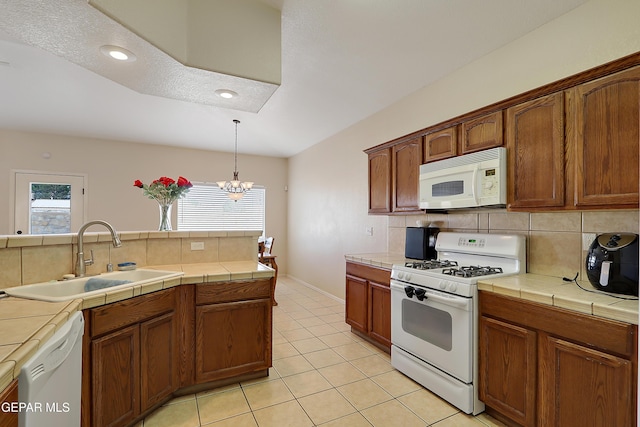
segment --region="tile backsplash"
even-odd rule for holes
[[[588,248],[595,235],[608,232],[624,232],[639,233],[639,210],[631,210],[566,212],[524,213],[500,211],[473,211],[445,214],[431,214],[407,216],[389,216],[389,232],[388,251],[394,253],[404,253],[405,235],[405,228],[415,226],[418,220],[432,222],[443,231],[460,231],[489,233],[522,234],[527,237],[527,272],[537,274],[559,277],[574,277],[577,272],[580,280],[587,280],[585,269],[585,260]]]
[[[84,233],[84,248],[85,258],[89,258],[93,250],[94,265],[87,266],[86,275],[96,275],[107,271],[107,264],[112,263],[115,271],[119,262],[134,262],[140,267],[156,265],[207,263],[240,260],[257,260],[257,240],[262,231],[210,232],[206,231],[190,232],[173,231],[171,232],[128,232],[118,233],[123,245],[115,249],[111,243],[111,235],[107,233]],[[0,236],[0,289],[28,284],[62,279],[63,275],[73,273],[77,251],[77,238],[75,234],[63,234],[61,235],[22,235]]]

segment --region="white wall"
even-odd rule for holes
[[[158,212],[157,203],[143,196],[141,190],[133,186],[134,180],[139,179],[147,184],[163,175],[176,179],[180,174],[192,181],[209,182],[232,179],[233,175],[233,153],[225,153],[127,142],[0,130],[0,200],[4,201],[0,206],[0,235],[13,233],[9,226],[12,213],[8,201],[10,192],[9,182],[12,169],[70,173],[84,173],[88,175],[88,220],[102,219],[108,221],[119,231],[158,230]],[[266,232],[276,238],[275,253],[286,254],[287,238],[287,194],[284,189],[287,183],[288,160],[280,158],[238,155],[238,169],[240,178],[267,187]],[[286,257],[278,257],[279,264],[286,272]],[[42,158],[45,152],[51,153],[50,159]]]
[[[362,150],[490,104],[624,56],[640,50],[640,26],[637,21],[640,11],[640,0],[592,0],[582,6],[470,64],[342,132],[290,159],[289,166],[290,184],[288,270],[290,275],[339,297],[344,298],[345,253],[386,252],[388,239],[387,218],[367,215],[367,157]],[[374,226],[373,238],[365,234],[366,226]]]

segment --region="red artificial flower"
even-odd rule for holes
[[[178,187],[183,187],[190,188],[192,187],[192,183],[187,179],[181,176],[179,176],[177,183]]]
[[[144,195],[157,201],[162,205],[171,204],[176,200],[185,196],[193,185],[189,180],[181,176],[178,178],[178,182],[171,178],[164,176],[162,176],[148,185],[144,184],[139,180],[135,180],[134,185],[135,186],[142,189]]]
[[[159,178],[159,180],[158,181],[164,185],[166,187],[168,187],[175,182],[172,178],[166,177],[162,176],[164,177]]]

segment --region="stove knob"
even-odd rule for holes
[[[410,282],[411,276],[411,274],[410,273],[406,273],[405,276],[405,281]]]
[[[402,280],[404,279],[404,275],[406,275],[402,272],[399,272],[398,275],[398,279]]]
[[[421,288],[417,288],[416,290],[415,288],[415,295],[419,301],[423,301],[423,300],[428,298],[426,295],[426,290]]]
[[[441,289],[445,290],[447,286],[447,282],[445,281],[440,281],[439,284],[440,289]]]
[[[457,284],[455,283],[450,283],[449,289],[451,292],[455,292],[457,289]]]

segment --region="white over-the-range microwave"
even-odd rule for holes
[[[463,208],[492,207],[506,207],[506,189],[507,185],[506,174],[506,148],[500,147],[420,165],[419,188],[419,209],[436,210],[443,210]]]

